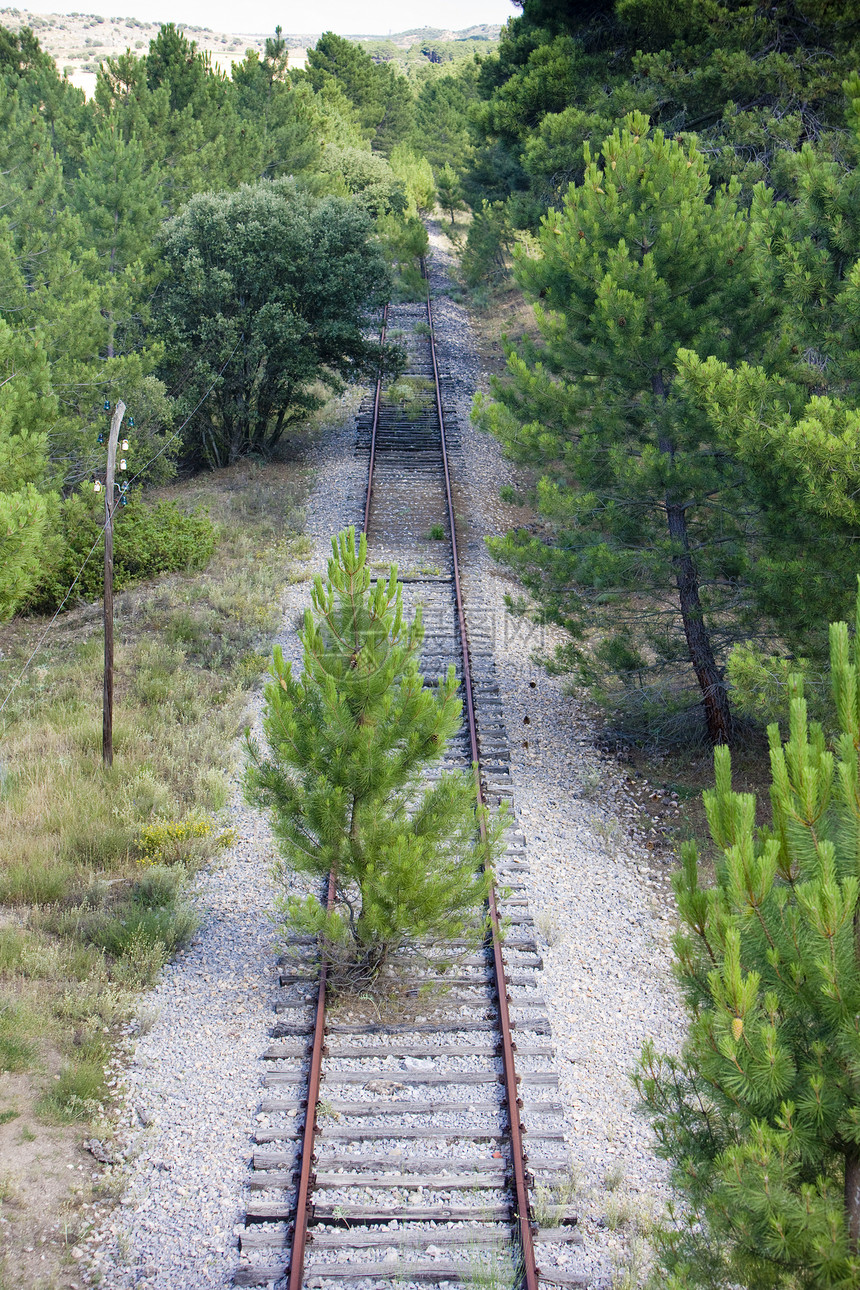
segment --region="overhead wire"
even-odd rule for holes
[[[167,449],[173,441],[177,439],[210,394],[244,339],[244,330],[230,354],[220,369],[207,390],[177,430],[162,446],[127,482],[127,488],[143,475],[149,468]]]

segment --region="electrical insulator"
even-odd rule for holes
[[[111,407],[109,400],[105,400],[103,405],[105,411],[110,411],[110,407]]]
[[[120,504],[125,507],[128,503],[128,499],[123,492],[120,498]]]
[[[95,480],[93,486],[96,493],[100,492],[102,486],[99,480]]]
[[[98,440],[97,440],[99,444],[103,444],[104,442],[104,434],[100,431],[98,435]]]
[[[125,471],[127,468],[126,458],[121,458],[119,465],[120,471]]]
[[[123,439],[121,443],[121,448],[123,451],[127,451],[129,447],[129,442],[127,439]]]
[[[130,428],[134,428],[135,422],[134,423],[134,418],[130,416],[128,419],[128,424]]]

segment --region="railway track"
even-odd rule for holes
[[[525,893],[525,839],[511,828],[496,875],[504,890],[490,896],[493,934],[477,953],[455,943],[446,954],[399,965],[405,981],[402,1010],[395,1021],[366,1008],[328,1007],[326,971],[311,940],[292,943],[287,968],[280,976],[254,1155],[236,1285],[335,1286],[482,1285],[489,1288],[585,1285],[584,1279],[566,1269],[565,1249],[578,1240],[576,1217],[563,1197],[568,1172],[549,1022],[538,981],[542,965]],[[370,559],[382,569],[397,563],[407,610],[423,605],[426,634],[421,664],[426,676],[437,677],[453,662],[461,682],[465,720],[444,765],[478,769],[476,788],[491,807],[511,797],[508,744],[488,625],[467,624],[460,583],[452,476],[460,445],[439,369],[429,294],[426,304],[389,305],[381,336],[396,334],[408,353],[408,368],[391,393],[378,384],[357,418],[356,451],[369,460],[364,521]]]

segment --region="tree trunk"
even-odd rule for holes
[[[853,1253],[860,1253],[860,1152],[855,1148],[852,1153],[846,1155],[845,1164],[844,1203],[846,1223],[850,1247]],[[853,922],[855,958],[860,965],[860,907],[855,910]]]
[[[860,1155],[856,1154],[852,1156],[846,1156],[844,1198],[846,1219],[849,1241],[852,1252],[860,1254]]]
[[[700,688],[709,737],[713,745],[731,743],[732,719],[725,683],[714,657],[699,595],[698,572],[690,550],[685,508],[667,492],[665,500],[669,532],[675,549],[672,559],[682,620],[691,662]],[[666,399],[662,374],[657,372],[652,379],[652,388],[656,397]],[[659,450],[670,457],[674,457],[674,444],[662,435],[658,439]]]

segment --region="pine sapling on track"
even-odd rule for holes
[[[487,843],[481,843],[473,777],[461,772],[445,772],[428,784],[421,775],[440,760],[459,726],[462,707],[453,666],[433,687],[427,687],[417,665],[424,632],[420,608],[411,623],[405,622],[396,568],[372,587],[364,535],[357,545],[352,527],[333,539],[326,583],[317,577],[301,634],[304,672],[297,678],[277,646],[266,691],[263,725],[269,752],[267,759],[251,741],[245,788],[249,800],[267,809],[283,855],[276,872],[284,878],[294,870],[323,879],[334,871],[336,895],[330,912],[314,898],[281,897],[278,907],[290,932],[317,934],[337,974],[355,986],[375,979],[396,952],[411,944],[433,945],[456,937],[482,936],[483,923],[479,910],[488,893],[489,871],[480,867],[496,854],[501,822],[489,823]]]

